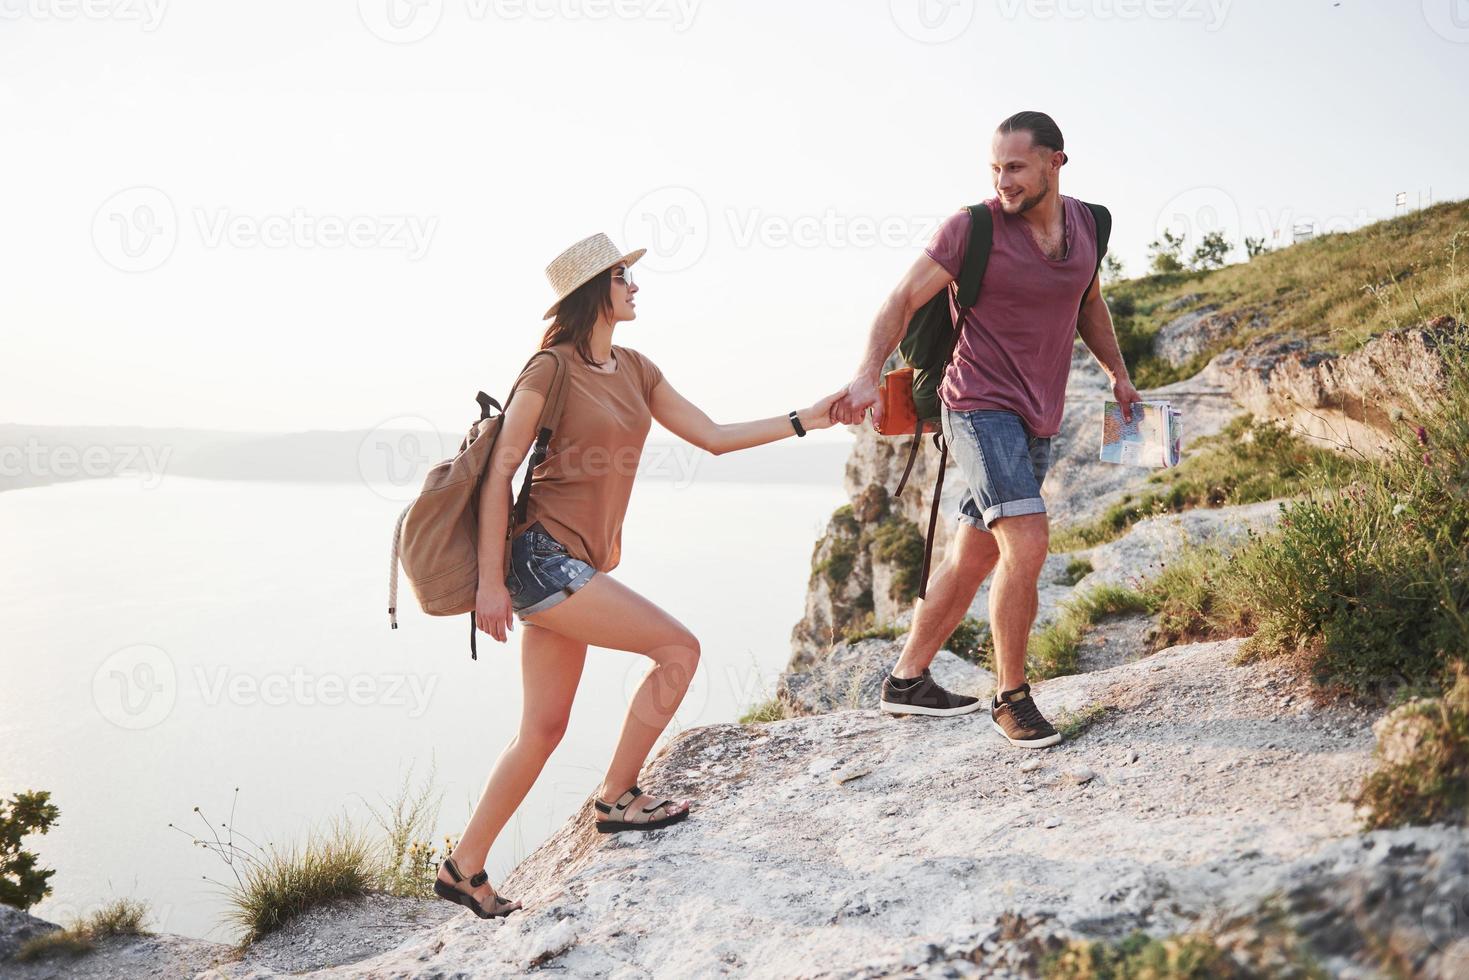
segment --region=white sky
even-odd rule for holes
[[[641,315],[615,338],[653,357],[673,383],[722,422],[786,412],[847,381],[876,306],[945,213],[990,195],[986,153],[995,123],[1022,107],[1050,111],[1068,137],[1062,191],[1112,207],[1115,250],[1136,274],[1161,220],[1181,228],[1220,223],[1236,238],[1307,220],[1344,228],[1392,214],[1394,192],[1469,197],[1469,0],[869,0],[819,3],[788,0],[270,0],[0,0],[0,109],[4,138],[0,249],[0,421],[269,429],[360,428],[419,417],[455,433],[474,415],[477,388],[501,395],[539,337],[550,294],[541,270],[559,249],[597,229],[653,251],[637,268]],[[314,226],[267,246],[259,242],[296,213]],[[336,223],[358,217],[357,244],[338,245]]]

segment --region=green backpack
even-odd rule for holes
[[[959,278],[940,291],[913,315],[897,351],[913,372],[912,393],[917,419],[908,459],[894,495],[900,497],[911,472],[926,428],[933,431],[934,443],[941,455],[932,502],[918,597],[925,598],[947,457],[947,447],[941,432],[940,416],[942,409],[938,390],[953,353],[965,312],[976,302],[992,248],[993,217],[987,202],[968,206],[972,222]],[[1097,246],[1097,263],[1093,279],[1099,272],[1101,262],[1107,251],[1111,227],[1111,213],[1102,205],[1083,202],[1095,218]],[[950,309],[951,295],[959,312],[957,326]]]

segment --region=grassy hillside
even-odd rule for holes
[[[1359,346],[1374,334],[1447,315],[1464,322],[1469,291],[1469,201],[1447,202],[1351,232],[1332,234],[1258,256],[1253,260],[1213,271],[1160,274],[1113,284],[1105,290],[1127,361],[1139,387],[1151,387],[1191,376],[1213,355],[1267,333],[1313,339],[1320,348],[1344,352]],[[1218,306],[1218,314],[1238,319],[1238,331],[1192,362],[1174,369],[1151,354],[1157,329],[1177,315],[1207,306]]]

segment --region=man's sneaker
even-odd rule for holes
[[[1030,694],[1030,684],[1023,684],[1018,688],[1004,692],[991,703],[992,723],[995,729],[1013,745],[1032,748],[1042,748],[1058,743],[1061,739],[1060,733],[1043,717]]]
[[[980,708],[980,699],[951,693],[943,688],[932,679],[929,669],[925,669],[919,677],[895,684],[891,673],[883,681],[880,698],[880,709],[886,713],[898,715],[909,715],[952,716],[970,713]]]

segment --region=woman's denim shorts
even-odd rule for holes
[[[1040,489],[1049,466],[1051,439],[1030,436],[1018,415],[1009,411],[984,409],[956,411],[944,406],[941,412],[942,431],[967,486],[961,499],[957,520],[986,531],[1000,517],[1045,513],[1045,508]]]
[[[513,609],[521,618],[551,607],[573,594],[590,580],[596,570],[592,565],[568,554],[564,546],[548,533],[538,520],[511,541],[511,556],[505,584],[510,595]]]

